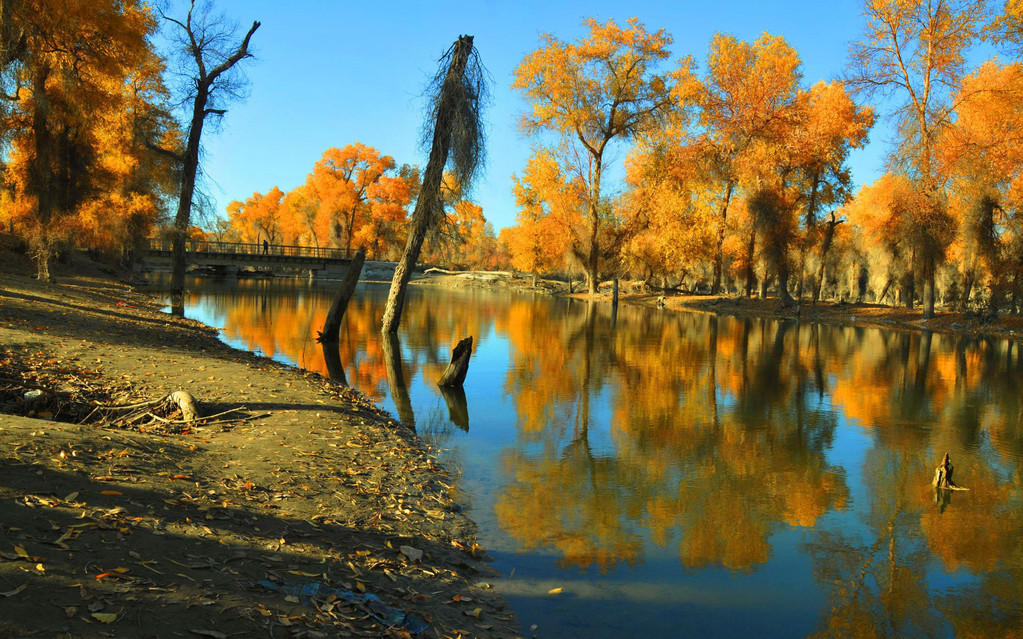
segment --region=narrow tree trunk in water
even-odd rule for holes
[[[341,323],[348,304],[358,282],[365,259],[365,251],[360,248],[350,263],[334,297],[322,330],[317,340],[321,342],[338,342]]]
[[[408,237],[404,251],[395,269],[382,321],[382,330],[386,333],[395,333],[399,327],[406,290],[428,230],[438,216],[440,206],[440,189],[444,170],[451,144],[453,120],[452,106],[444,104],[454,99],[449,95],[444,95],[438,112],[430,154],[421,189],[412,218]],[[455,45],[445,83],[459,81],[464,74],[473,45],[473,36],[461,36]]]

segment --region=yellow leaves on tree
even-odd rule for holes
[[[548,131],[557,135],[562,143],[577,145],[584,160],[576,165],[586,190],[585,233],[578,234],[583,238],[584,263],[590,294],[595,293],[600,272],[601,180],[604,170],[604,155],[609,143],[617,139],[628,139],[651,124],[655,115],[669,105],[672,85],[689,70],[686,62],[679,71],[665,75],[656,74],[653,67],[668,58],[671,39],[664,30],[651,33],[634,17],[623,27],[611,20],[602,25],[592,18],[583,22],[589,33],[577,43],[562,42],[549,33],[542,36],[540,48],[527,55],[516,69],[513,87],[521,90],[530,103],[530,112],[522,119],[523,128],[530,133]]]
[[[141,129],[172,135],[172,127],[161,104],[166,95],[160,80],[161,65],[146,40],[156,26],[148,8],[136,2],[24,0],[5,6],[4,40],[11,43],[6,73],[18,89],[3,127],[12,135],[12,151],[7,162],[5,177],[13,192],[10,204],[2,215],[33,244],[40,278],[49,278],[48,262],[56,244],[73,231],[92,246],[110,248],[142,238],[158,212],[157,202],[169,179],[166,168],[139,143],[136,133]]]
[[[244,202],[232,201],[227,208],[232,227],[240,241],[254,243],[265,241],[272,245],[284,241],[293,241],[293,237],[285,236],[282,220],[282,201],[285,195],[276,185],[266,195],[256,192]]]
[[[507,230],[502,236],[510,255],[512,264],[516,269],[537,274],[554,272],[565,267],[570,256],[585,257],[584,239],[578,235],[588,206],[585,182],[581,177],[567,176],[553,151],[545,150],[532,154],[521,177],[513,176],[513,190],[519,211],[516,226]]]

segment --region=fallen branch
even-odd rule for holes
[[[504,277],[513,277],[513,273],[506,271],[494,271],[480,270],[458,271],[443,269],[436,267],[432,267],[423,271],[424,274],[437,273],[452,275],[468,275],[483,274]]]

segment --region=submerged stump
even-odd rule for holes
[[[470,336],[459,341],[453,350],[451,361],[437,382],[438,386],[447,387],[453,386],[458,387],[462,387],[467,373],[469,360],[472,352],[472,348],[473,338]]]
[[[953,480],[954,466],[951,461],[949,453],[946,452],[939,466],[935,470],[935,474],[931,484],[936,488],[951,490],[967,490],[956,485]]]

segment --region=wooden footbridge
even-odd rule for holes
[[[342,277],[350,261],[349,253],[343,249],[261,243],[240,243],[199,240],[189,240],[185,242],[186,264],[191,267],[211,268],[226,276],[236,275],[240,269],[264,270],[292,269],[309,271],[311,277],[324,277],[337,278]],[[141,269],[170,268],[172,259],[171,240],[150,239],[141,264]]]

